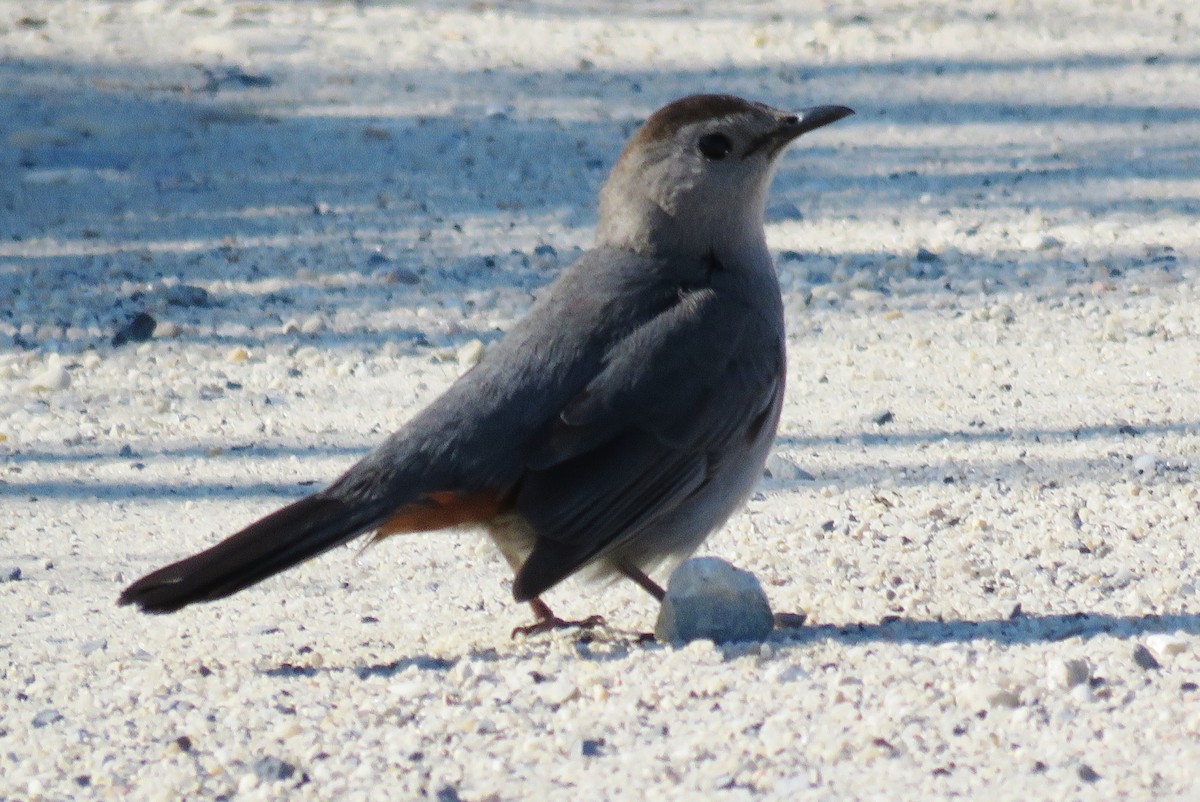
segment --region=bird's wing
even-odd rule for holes
[[[616,343],[609,351],[599,372],[536,438],[516,500],[517,508],[539,534],[538,546],[519,575],[515,593],[522,598],[534,597],[590,560],[636,534],[701,488],[724,452],[749,447],[782,388],[782,348],[779,333],[756,311],[709,288],[681,291],[678,302]]]

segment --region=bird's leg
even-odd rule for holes
[[[623,562],[619,564],[619,569],[623,575],[637,584],[645,590],[659,602],[662,602],[666,594],[663,588],[646,574],[635,566]]]
[[[527,636],[572,628],[584,630],[606,625],[606,621],[602,616],[596,615],[581,620],[571,621],[562,619],[556,616],[544,601],[538,597],[529,602],[537,621],[533,624],[514,628],[511,635],[514,639],[519,635]]]
[[[533,532],[518,515],[497,517],[489,525],[488,532],[513,572],[518,573],[532,546]],[[514,639],[519,635],[527,636],[571,628],[588,629],[606,624],[602,616],[594,616],[578,621],[568,621],[557,617],[545,602],[535,597],[529,603],[536,619],[534,624],[515,627],[510,634]]]

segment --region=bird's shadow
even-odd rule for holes
[[[800,644],[831,640],[852,644],[863,643],[904,643],[938,645],[976,641],[991,641],[999,645],[1015,646],[1054,642],[1075,638],[1089,639],[1102,636],[1130,639],[1154,633],[1183,632],[1189,634],[1200,634],[1200,614],[1149,614],[1137,616],[1117,616],[1106,614],[1080,612],[1064,614],[1029,615],[1022,612],[1018,606],[1009,617],[977,621],[963,620],[920,620],[889,618],[877,623],[807,626],[776,632],[787,643]]]
[[[933,646],[976,641],[990,641],[1001,646],[1021,646],[1057,642],[1077,637],[1085,640],[1101,636],[1131,639],[1154,633],[1173,633],[1200,634],[1200,614],[1155,614],[1124,616],[1081,612],[1065,614],[1026,615],[1017,607],[1009,617],[977,621],[963,620],[918,620],[895,618],[868,624],[802,626],[776,630],[769,641],[779,647],[798,647],[823,641],[838,641],[848,645],[869,643],[918,644]],[[496,649],[473,651],[458,659],[423,655],[404,657],[393,661],[363,665],[310,667],[283,662],[262,672],[273,677],[309,677],[325,674],[351,673],[361,680],[395,677],[414,667],[419,670],[446,672],[462,659],[493,662],[503,659]],[[591,662],[610,662],[625,659],[644,651],[669,648],[644,635],[620,631],[625,640],[606,640],[607,648],[600,650],[589,648],[596,640],[585,631],[576,640],[576,652],[580,659]],[[757,644],[731,644],[721,648],[730,660],[744,655]]]

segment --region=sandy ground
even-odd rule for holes
[[[799,13],[795,3],[664,2],[620,9],[597,3],[35,2],[5,2],[0,18],[0,799],[441,799],[1200,799],[1200,656],[1196,460],[1200,428],[1200,12],[1185,2],[836,3]],[[761,577],[776,610],[807,611],[810,626],[756,646],[671,648],[637,641],[656,613],[639,589],[566,583],[548,599],[565,616],[606,615],[611,629],[512,641],[529,612],[511,601],[506,568],[477,534],[417,536],[359,555],[348,547],[234,598],[163,619],[114,606],[122,585],[325,483],[447,385],[591,236],[594,194],[628,133],[657,105],[695,91],[729,91],[780,105],[847,104],[859,115],[809,137],[784,160],[768,216],[789,318],[789,394],[770,476],[744,512],[704,547]],[[113,346],[113,337],[138,312],[158,321],[153,339]]]

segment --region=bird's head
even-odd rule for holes
[[[601,192],[597,244],[642,252],[696,254],[763,242],[763,211],[777,158],[787,145],[801,135],[854,113],[843,106],[817,106],[796,112],[784,111],[729,95],[695,95],[676,100],[652,114],[628,142]]]

